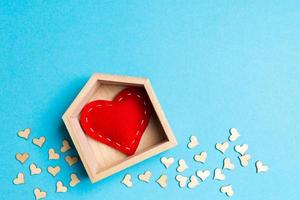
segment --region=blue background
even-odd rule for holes
[[[6,1],[0,0],[0,118],[1,150],[0,169],[0,199],[33,199],[33,188],[37,186],[48,192],[47,199],[183,199],[228,199],[218,191],[221,185],[232,184],[235,192],[233,199],[300,199],[299,181],[300,103],[300,2],[295,1],[105,1]],[[63,159],[51,162],[47,160],[47,152],[50,147],[59,150],[62,138],[69,138],[61,119],[63,113],[93,72],[149,77],[179,143],[177,147],[93,185],[89,181],[81,163],[69,168]],[[174,165],[166,171],[159,161],[161,156],[172,156],[185,159],[190,167],[183,175],[191,175],[198,169],[212,169],[222,165],[223,156],[214,149],[214,144],[227,140],[229,127],[237,127],[242,136],[231,146],[227,154],[237,166],[233,172],[226,171],[227,179],[223,182],[208,180],[195,189],[180,189],[173,177],[177,174]],[[169,175],[169,185],[164,191],[153,181],[149,184],[139,182],[135,176],[147,169],[152,171],[155,179],[162,173]],[[244,169],[239,166],[236,153],[231,149],[237,143],[247,143],[253,159],[248,168]],[[63,195],[55,193],[55,184],[58,179],[67,184],[71,172],[76,172],[83,182]],[[266,174],[255,174],[254,161],[258,159],[264,161],[270,168]],[[188,137],[193,134],[198,136],[201,145],[192,151],[186,148]],[[15,153],[28,151],[31,157],[23,167],[14,159]],[[207,164],[201,165],[192,160],[193,155],[204,150],[208,152]],[[133,174],[134,188],[128,189],[119,183],[125,173]],[[54,179],[44,170],[50,165],[59,164],[63,171]],[[44,147],[40,149],[31,144],[31,138],[44,135],[48,138]],[[30,177],[28,167],[33,161],[45,171],[40,175]],[[17,131],[29,127],[33,130],[29,142],[17,137]],[[13,179],[20,170],[26,174],[26,184],[18,186],[12,184]],[[76,155],[76,150],[65,154]]]

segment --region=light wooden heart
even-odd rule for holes
[[[160,186],[160,187],[165,188],[167,187],[167,176],[164,174],[160,176],[156,181]]]
[[[49,148],[48,154],[49,160],[56,160],[60,158],[59,154],[55,152],[55,151],[52,147],[50,150]]]
[[[173,157],[167,158],[168,157],[163,157],[159,160],[161,160],[161,163],[166,167],[164,168],[169,168],[174,162],[174,158]]]
[[[244,145],[235,145],[234,149],[236,149],[234,150],[240,154],[240,155],[244,155],[248,149],[248,145],[246,144],[242,144]]]
[[[215,147],[216,147],[217,151],[218,149],[223,155],[225,153],[229,146],[229,143],[227,142],[223,142],[225,143],[217,143]]]
[[[196,173],[196,175],[202,180],[200,181],[205,181],[210,175],[210,171],[208,170],[198,170]]]
[[[24,164],[29,157],[29,154],[27,153],[17,153],[16,155],[16,159],[22,164]]]
[[[229,130],[230,134],[230,135],[228,139],[231,141],[233,141],[237,140],[240,136],[240,135],[237,129],[236,128],[232,128]]]
[[[42,189],[36,188],[34,190],[35,199],[37,200],[41,199],[46,198],[47,194],[46,192],[42,191],[40,190]]]
[[[225,180],[226,176],[223,174],[221,169],[220,168],[216,168],[214,172],[214,179],[217,180]]]
[[[178,165],[177,170],[178,172],[182,172],[185,171],[188,167],[185,161],[186,160],[181,159],[178,161]]]
[[[30,132],[30,128],[26,128],[26,129],[19,131],[18,132],[18,136],[27,140],[29,137],[31,130]]]
[[[60,193],[64,193],[67,192],[67,187],[63,185],[64,184],[60,181],[59,180],[56,184],[56,192]]]
[[[80,181],[80,180],[77,176],[77,175],[73,173],[73,174],[70,175],[71,180],[70,181],[69,185],[72,187],[76,186]]]
[[[147,171],[143,174],[141,174],[138,176],[139,180],[149,183],[150,179],[152,175],[153,174],[149,171]]]
[[[123,184],[128,187],[132,187],[133,183],[132,182],[132,178],[130,174],[126,174],[123,179],[122,181],[122,185]]]
[[[76,156],[70,157],[72,156],[66,156],[65,159],[69,166],[72,166],[78,162],[78,157]]]
[[[201,152],[200,154],[196,154],[194,157],[194,160],[198,162],[205,163],[207,158],[207,153],[205,152]]]
[[[239,156],[239,158],[241,166],[246,167],[247,167],[249,162],[251,158],[252,157],[248,154],[246,154],[242,156]]]
[[[266,172],[268,171],[268,166],[262,163],[262,161],[256,161],[255,166],[256,164],[256,171],[257,173]]]
[[[63,140],[61,150],[61,152],[64,152],[62,153],[66,152],[71,149],[71,147],[68,141],[67,140]]]
[[[54,167],[50,166],[49,165],[47,169],[50,174],[54,177],[59,173],[61,169],[60,166],[56,166]]]
[[[33,175],[40,174],[42,172],[41,168],[37,167],[33,162],[32,165],[31,163],[29,169],[30,167],[30,174]]]
[[[222,186],[220,189],[221,192],[226,194],[228,197],[232,197],[234,193],[232,187],[232,185],[225,185],[227,186]]]
[[[25,182],[25,177],[24,173],[18,173],[17,177],[13,180],[13,183],[16,185],[24,184]]]
[[[191,136],[190,138],[190,142],[188,144],[188,148],[190,149],[194,148],[199,144],[198,140],[196,136]]]
[[[190,178],[190,182],[188,184],[188,188],[192,188],[191,189],[196,187],[200,184],[199,183],[196,176],[194,175],[193,174]]]
[[[223,163],[223,169],[233,170],[235,167],[233,163],[231,162],[230,158],[226,157],[228,158],[224,158]]]
[[[43,136],[39,137],[41,138],[34,138],[32,141],[32,143],[36,145],[41,148],[42,147],[46,140],[47,139]]]
[[[184,176],[180,175],[176,175],[175,179],[178,181],[179,187],[184,188],[186,186],[188,178]]]

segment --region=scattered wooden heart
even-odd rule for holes
[[[240,135],[237,129],[235,128],[231,128],[229,131],[230,135],[228,139],[230,140],[228,141],[233,141],[237,140],[240,136]]]
[[[56,184],[56,192],[61,193],[63,193],[67,192],[67,187],[63,185],[62,181],[58,181]]]
[[[72,187],[76,186],[80,181],[80,180],[77,176],[77,175],[73,173],[73,174],[70,175],[71,180],[70,181],[69,185]]]
[[[76,156],[70,157],[72,156],[66,156],[65,159],[69,166],[72,166],[78,162],[78,157]]]
[[[49,165],[47,169],[50,174],[54,177],[59,173],[61,169],[60,166],[56,166],[54,167],[50,166]]]
[[[242,144],[244,145],[235,145],[234,149],[236,149],[234,150],[240,154],[240,155],[244,155],[248,149],[248,145],[246,144]]]
[[[190,138],[190,142],[188,144],[188,148],[190,149],[194,148],[199,144],[198,140],[196,136],[191,136]]]
[[[62,153],[66,152],[71,149],[71,147],[69,143],[65,138],[62,143],[61,152],[64,152]]]
[[[18,136],[27,140],[29,137],[31,130],[30,132],[30,128],[26,128],[26,129],[18,131]]]
[[[16,185],[24,184],[25,182],[25,177],[24,173],[18,173],[17,177],[13,180],[13,183]]]
[[[256,171],[257,173],[266,172],[268,171],[268,166],[262,163],[262,161],[256,161],[255,166],[256,164]]]
[[[29,154],[27,153],[17,153],[16,156],[15,156],[18,161],[22,164],[24,164],[29,157]]]
[[[251,158],[252,157],[248,154],[246,154],[242,156],[239,156],[239,158],[241,166],[246,167],[247,167],[249,162]]]
[[[30,175],[34,175],[39,174],[42,172],[41,168],[37,167],[35,163],[31,163],[33,164],[30,164],[29,169],[30,167]]]
[[[225,153],[229,146],[229,143],[227,142],[223,142],[225,143],[217,143],[215,146],[215,148],[221,152],[223,155]]]
[[[43,136],[39,137],[41,138],[34,138],[32,141],[32,143],[36,145],[41,148],[46,140],[47,139]]]
[[[225,180],[226,176],[223,174],[221,169],[220,168],[216,168],[214,172],[214,179],[217,180]]]
[[[199,184],[199,183],[196,176],[194,175],[193,174],[190,178],[190,182],[188,184],[188,188],[192,189],[193,188],[197,187]]]
[[[227,186],[222,186],[220,189],[221,192],[225,194],[229,197],[232,197],[234,193],[232,187],[232,185],[225,185]]]
[[[200,178],[202,182],[206,180],[210,175],[210,171],[208,170],[198,170],[196,173],[196,175]]]
[[[167,186],[167,175],[163,174],[155,181],[161,186],[159,187],[166,188]]]
[[[178,181],[179,187],[184,188],[186,186],[188,178],[184,176],[180,175],[176,175],[175,179]]]
[[[40,188],[35,188],[34,191],[35,199],[37,200],[41,199],[46,198],[47,194],[47,193],[43,191],[42,192]]]
[[[132,184],[132,179],[130,174],[126,174],[123,179],[121,183],[125,185],[127,187],[132,187],[133,183]]]
[[[149,170],[147,171],[143,174],[141,174],[138,176],[139,180],[149,183],[150,179],[152,175],[152,174]]]
[[[188,167],[185,161],[186,160],[181,159],[178,161],[178,165],[177,170],[178,172],[182,172],[185,171]]]
[[[55,151],[52,147],[51,150],[50,148],[48,152],[49,160],[56,160],[60,158],[59,154],[55,152]]]
[[[224,157],[223,164],[223,169],[233,170],[235,167],[233,163],[231,162],[230,158],[226,157],[225,159]]]
[[[206,152],[202,152],[199,154],[194,155],[194,160],[198,162],[205,163],[207,158],[207,153]]]
[[[169,168],[174,162],[174,158],[173,157],[167,158],[168,157],[163,157],[160,159],[161,163],[166,167],[164,168]]]

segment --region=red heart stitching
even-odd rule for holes
[[[127,88],[118,93],[112,101],[98,100],[93,101],[84,106],[81,112],[80,121],[81,126],[85,133],[96,140],[112,147],[128,155],[134,154],[139,144],[141,138],[149,122],[151,115],[152,107],[145,91],[140,88]]]

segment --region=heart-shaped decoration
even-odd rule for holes
[[[16,159],[22,164],[24,164],[29,157],[29,154],[27,153],[17,153],[16,155]]]
[[[178,181],[179,187],[184,188],[186,186],[188,178],[184,176],[180,175],[176,175],[175,179]]]
[[[190,182],[188,184],[188,188],[192,189],[193,188],[197,187],[199,184],[199,183],[196,176],[194,175],[193,174],[190,178]]]
[[[235,148],[234,148],[236,152],[237,152],[241,155],[244,155],[248,149],[248,145],[246,144],[242,144],[244,145],[235,145]]]
[[[16,185],[24,184],[25,182],[25,177],[24,173],[18,173],[17,177],[13,180],[13,183]]]
[[[133,155],[138,147],[139,143],[151,117],[152,107],[145,91],[140,88],[127,88],[118,93],[112,101],[100,100],[93,101],[84,106],[81,112],[80,121],[81,126],[85,133],[94,139],[118,150],[128,155]]]
[[[228,139],[231,141],[233,141],[237,140],[240,136],[240,135],[237,129],[235,128],[231,128],[229,131],[230,135]]]
[[[130,187],[132,187],[133,184],[131,179],[131,175],[130,174],[126,174],[123,179],[122,182],[125,186]]]
[[[209,170],[198,170],[196,173],[197,176],[203,181],[205,181],[210,175],[210,174]]]
[[[68,141],[67,140],[63,140],[61,150],[61,152],[64,152],[62,153],[66,152],[71,149],[71,147]]]
[[[174,158],[173,157],[167,158],[166,157],[162,157],[160,160],[163,165],[167,168],[169,168],[174,162]]]
[[[223,142],[225,143],[217,143],[215,147],[216,147],[217,151],[218,149],[223,155],[228,148],[229,146],[229,143],[227,142]]]
[[[217,180],[225,180],[226,176],[223,174],[221,169],[220,168],[216,168],[214,172],[214,179]]]
[[[30,167],[30,174],[33,175],[40,174],[42,172],[41,168],[37,167],[33,162],[32,165],[31,163],[29,169]]]
[[[150,179],[152,175],[153,174],[149,171],[147,171],[143,174],[141,174],[138,176],[139,180],[149,183]]]
[[[35,199],[37,200],[41,199],[46,198],[47,193],[43,191],[42,192],[39,188],[35,188],[34,191]]]
[[[72,156],[66,156],[65,159],[69,166],[72,166],[78,162],[78,157],[76,156],[70,157]]]
[[[59,154],[55,152],[55,151],[52,147],[50,150],[49,148],[48,155],[49,160],[56,160],[60,158]]]
[[[178,165],[177,170],[178,172],[182,172],[185,171],[188,167],[185,161],[186,160],[181,159],[178,161]]]
[[[63,185],[64,184],[60,181],[59,180],[56,184],[56,192],[60,193],[64,193],[67,192],[67,187]]]
[[[71,180],[70,181],[69,185],[72,187],[76,186],[80,181],[80,180],[77,176],[77,175],[73,173],[73,174],[70,175]]]
[[[199,144],[198,140],[196,136],[191,136],[190,138],[190,142],[188,144],[188,148],[191,149],[195,147]]]
[[[39,137],[41,138],[34,138],[32,141],[32,143],[36,145],[41,148],[46,140],[47,139],[43,136]]]
[[[167,187],[167,176],[164,174],[160,176],[156,181],[160,186],[160,187],[165,188]]]
[[[196,154],[194,157],[194,160],[198,162],[205,163],[206,162],[207,154],[206,152],[201,152],[200,154]]]
[[[222,186],[220,189],[221,192],[224,193],[229,197],[233,196],[234,192],[233,193],[232,185],[228,185],[226,186]]]
[[[224,158],[223,163],[223,169],[233,170],[235,167],[233,163],[231,162],[230,158]]]
[[[27,128],[22,131],[18,131],[18,136],[27,140],[29,138],[30,132],[31,132],[29,128]]]
[[[251,158],[252,157],[248,154],[241,156],[239,156],[240,162],[240,164],[244,167],[248,166],[249,161]]]
[[[60,167],[58,166],[55,167],[49,166],[47,169],[50,174],[54,177],[58,174],[57,173],[61,172],[60,171]]]
[[[268,166],[263,164],[262,161],[256,161],[255,166],[256,164],[256,172],[259,173],[268,171]]]

